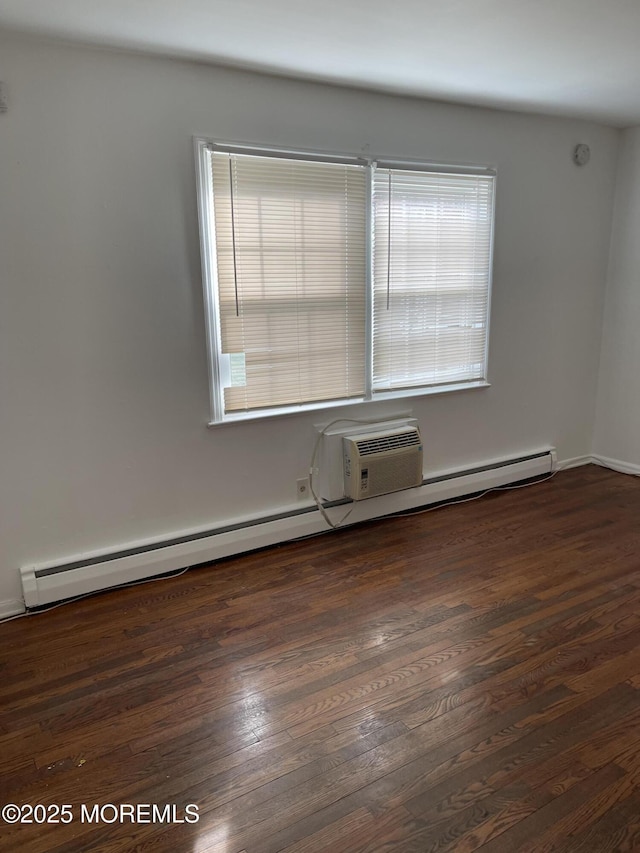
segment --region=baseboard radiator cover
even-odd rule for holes
[[[20,570],[25,606],[30,609],[202,564],[330,530],[315,505],[298,508],[290,508],[273,515],[249,519],[212,529],[178,535],[160,541],[125,547],[111,551],[79,556],[62,561],[23,566]],[[551,448],[513,458],[496,460],[472,468],[441,471],[425,479],[421,486],[355,503],[345,526],[457,498],[551,473],[557,468],[555,450]],[[335,512],[336,520],[343,516],[349,501],[343,500],[324,505],[328,512]]]

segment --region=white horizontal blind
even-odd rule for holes
[[[463,382],[485,379],[485,370],[490,278],[494,177],[486,175],[453,174],[376,168],[373,180],[374,267],[373,276],[373,391],[378,391]]]
[[[211,151],[217,268],[217,299],[222,353],[231,354],[228,386],[224,390],[224,412],[236,412],[363,396],[365,385],[366,171],[364,166]]]

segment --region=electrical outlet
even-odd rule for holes
[[[310,497],[309,479],[308,477],[304,478],[298,479],[296,484],[297,488],[297,494],[298,500],[305,500]]]

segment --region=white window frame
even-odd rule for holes
[[[292,150],[236,143],[221,143],[206,137],[194,137],[202,271],[211,413],[209,426],[268,418],[370,402],[440,394],[491,386],[487,377],[490,328],[495,216],[495,197],[496,169],[488,166],[463,165],[322,153],[297,149]],[[277,407],[243,412],[225,413],[224,408],[221,356],[221,332],[217,301],[217,273],[214,217],[211,202],[213,191],[209,154],[213,150],[227,152],[302,159],[367,166],[366,253],[366,302],[365,359],[366,365],[365,392],[362,397]],[[494,178],[494,191],[492,196],[485,348],[484,355],[484,378],[453,383],[383,391],[372,391],[373,360],[372,215],[372,169],[377,166],[393,169],[488,176]]]

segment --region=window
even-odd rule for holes
[[[219,146],[198,139],[201,228],[205,293],[207,308],[213,422],[217,422],[365,400],[485,384],[491,261],[494,177],[488,170],[438,171],[434,169]]]

